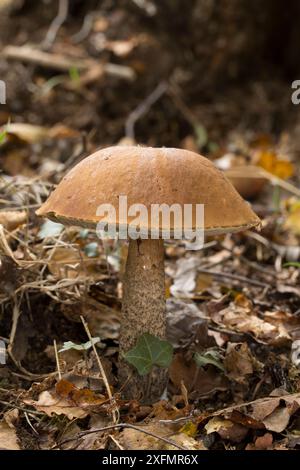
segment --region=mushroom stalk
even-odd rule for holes
[[[146,332],[164,339],[166,332],[165,290],[164,273],[164,247],[163,240],[146,239],[142,240],[134,240],[130,239],[126,269],[123,282],[123,298],[120,338],[119,382],[125,396],[130,399],[141,399],[145,402],[159,399],[167,384],[168,376],[167,370],[155,366],[147,376],[139,376],[136,370],[121,358],[125,353],[136,345],[137,339]]]

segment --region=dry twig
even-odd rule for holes
[[[99,369],[107,391],[108,397],[110,401],[112,406],[112,410],[113,422],[116,423],[118,422],[118,410],[116,413],[115,406],[115,402],[111,392],[110,386],[103,366],[100,358],[98,354],[89,329],[88,325],[84,319],[83,316],[80,316],[82,322],[85,330],[90,341],[96,358],[98,363]]]

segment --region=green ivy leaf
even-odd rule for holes
[[[125,360],[135,367],[141,376],[148,374],[154,365],[165,368],[169,366],[172,360],[173,351],[173,347],[168,341],[162,340],[152,334],[146,333],[139,337],[135,347],[128,351],[124,356]]]
[[[200,354],[196,352],[194,355],[194,359],[197,365],[201,367],[202,367],[209,364],[213,365],[219,369],[223,371],[225,371],[225,369],[222,363],[222,359],[221,356],[218,351],[212,350],[213,349],[209,350],[208,350],[202,354]]]

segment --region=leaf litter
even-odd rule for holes
[[[299,369],[300,305],[299,157],[293,146],[293,136],[275,136],[235,131],[214,151],[208,130],[199,121],[190,129],[190,119],[186,119],[186,106],[179,106],[184,115],[173,127],[163,123],[156,107],[150,110],[150,123],[158,122],[160,137],[148,137],[147,117],[140,127],[141,143],[151,145],[171,144],[204,152],[222,168],[240,192],[247,195],[263,222],[261,233],[244,233],[208,240],[203,250],[191,253],[174,240],[166,243],[166,282],[168,343],[143,338],[131,354],[131,362],[144,374],[154,365],[169,367],[169,387],[161,401],[145,406],[138,400],[121,400],[122,384],[117,383],[116,376],[122,283],[126,245],[116,247],[114,242],[100,243],[93,231],[84,231],[37,220],[33,213],[67,170],[84,156],[99,147],[118,141],[123,134],[127,118],[138,103],[139,89],[135,98],[124,100],[124,85],[119,85],[116,75],[108,82],[99,68],[80,73],[74,69],[53,83],[42,67],[30,68],[34,98],[25,115],[16,116],[19,122],[9,122],[8,112],[0,113],[0,144],[1,158],[0,199],[1,249],[0,272],[0,338],[7,350],[7,363],[0,366],[0,449],[51,448],[97,449],[173,448],[172,442],[182,448],[196,450],[233,448],[250,450],[299,448],[300,373]],[[147,69],[149,50],[157,58],[157,37],[139,34],[127,36],[123,10],[112,18],[108,11],[96,20],[84,47],[72,45],[72,55],[81,57],[86,47],[118,57],[132,78],[137,74],[141,77]],[[108,396],[95,354],[82,326],[81,315],[88,324],[96,351],[101,360],[113,399]],[[65,54],[70,46],[63,31],[54,47]],[[178,115],[171,92],[163,103],[171,116]],[[111,120],[101,107],[95,111],[93,104],[99,101],[105,95],[105,107],[118,117]],[[119,411],[119,428],[112,424],[112,411]],[[186,128],[186,135],[178,138],[178,128]],[[16,73],[18,64],[10,63],[11,73]],[[107,126],[98,126],[101,118],[107,119]],[[55,339],[58,345],[57,352],[52,344]]]

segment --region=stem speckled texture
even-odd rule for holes
[[[123,284],[123,299],[120,338],[119,383],[121,387],[126,384],[122,391],[125,398],[132,399],[139,399],[145,403],[152,402],[159,399],[167,384],[168,374],[166,369],[153,367],[152,372],[142,377],[138,375],[137,370],[122,359],[123,355],[136,345],[137,339],[143,334],[147,332],[165,340],[166,327],[165,287],[164,268],[164,247],[163,240],[148,239],[144,240],[130,240]]]

